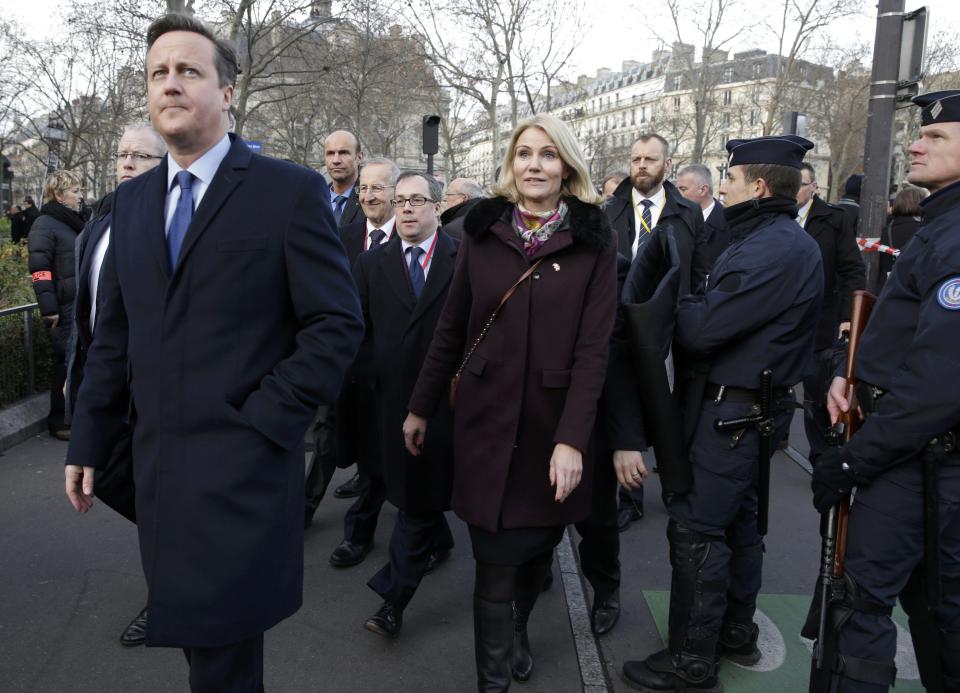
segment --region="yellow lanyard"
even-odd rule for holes
[[[635,205],[639,212],[638,217],[646,233],[652,234],[652,231],[644,219],[642,213],[641,204]],[[652,218],[652,210],[651,212],[651,220]]]

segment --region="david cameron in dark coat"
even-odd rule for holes
[[[367,329],[360,357],[370,360],[363,372],[368,372],[377,407],[380,432],[382,471],[388,500],[399,509],[390,544],[389,561],[367,584],[385,600],[378,611],[365,624],[368,629],[394,638],[400,631],[403,613],[425,572],[447,557],[454,542],[443,512],[450,507],[453,471],[452,448],[452,411],[444,405],[429,422],[431,433],[419,457],[412,457],[403,443],[402,426],[408,410],[408,404],[445,303],[453,274],[459,242],[439,230],[439,211],[442,187],[436,179],[425,174],[406,172],[399,176],[395,189],[396,215],[395,233],[387,243],[359,256],[353,268]]]
[[[90,510],[96,482],[95,469],[104,465],[123,430],[126,412],[132,422],[136,509],[143,567],[148,585],[147,645],[182,647],[189,663],[192,691],[263,691],[263,632],[295,612],[302,603],[303,557],[304,434],[321,402],[333,402],[363,334],[359,303],[320,175],[302,167],[252,154],[242,140],[226,134],[236,72],[235,51],[193,16],[165,15],[148,28],[146,69],[149,116],[170,150],[160,166],[120,186],[114,197],[111,241],[99,286],[104,298],[75,411],[66,471],[67,494],[77,511]]]

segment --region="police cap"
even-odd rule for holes
[[[912,99],[913,103],[921,108],[921,125],[925,126],[937,123],[960,122],[960,90],[944,90],[917,95]]]
[[[729,153],[728,166],[758,164],[775,164],[800,169],[805,153],[815,146],[812,142],[804,138],[794,135],[781,135],[777,136],[766,136],[749,139],[734,139],[727,142],[726,148]]]

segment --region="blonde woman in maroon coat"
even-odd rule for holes
[[[604,378],[617,302],[616,244],[575,138],[563,121],[544,114],[520,122],[510,139],[494,197],[477,203],[465,217],[463,239],[450,291],[410,404],[403,431],[408,450],[416,456],[428,434],[426,421],[447,404],[449,383],[507,290],[535,263],[541,262],[503,307],[463,369],[455,404],[453,510],[468,523],[477,567],[474,602],[475,638],[479,691],[508,691],[511,677],[527,681],[533,668],[525,626],[566,524],[583,520],[590,512],[590,439]]]

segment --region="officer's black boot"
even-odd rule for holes
[[[512,603],[491,602],[475,596],[474,606],[475,654],[476,659],[479,693],[503,693],[509,690],[511,681],[510,664],[510,657],[514,625]]]
[[[666,691],[683,690],[701,693],[722,693],[723,688],[717,677],[718,661],[716,654],[717,636],[695,638],[687,626],[702,607],[704,591],[703,568],[710,550],[711,538],[685,528],[671,520],[668,525],[672,571],[669,623],[669,648],[653,654],[643,661],[629,661],[624,664],[623,677],[628,684],[642,691]],[[719,590],[721,586],[711,586],[711,590]]]
[[[755,610],[755,606],[738,604],[728,598],[728,607],[720,633],[718,647],[718,654],[722,657],[743,666],[751,666],[757,664],[762,656],[757,644],[759,632],[759,628],[752,620]]]
[[[941,683],[943,691],[960,691],[960,631],[940,631],[941,641],[943,645],[941,677],[937,683]],[[930,691],[937,690],[930,686]]]

